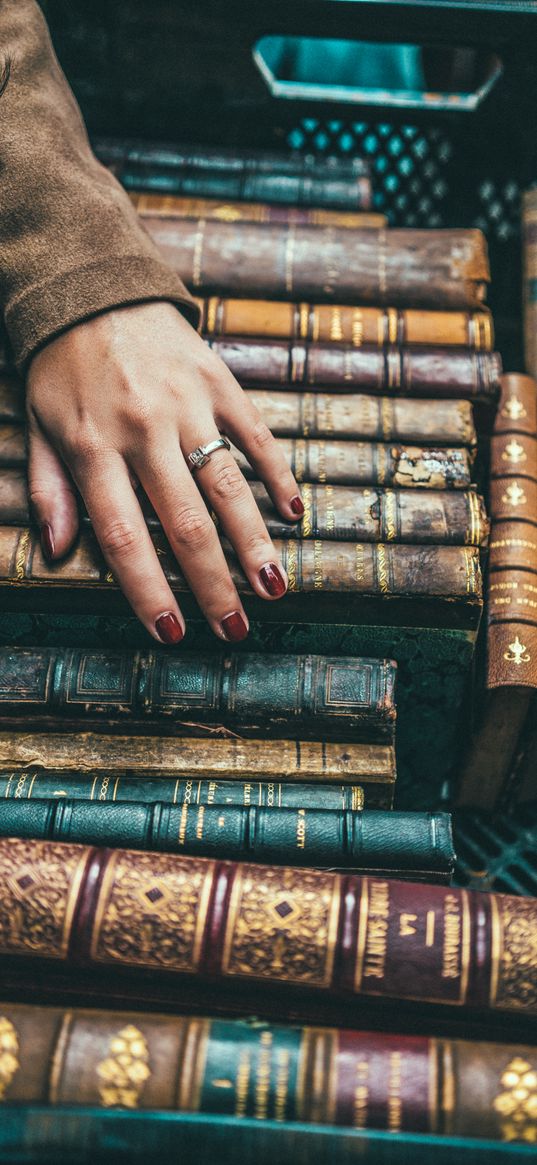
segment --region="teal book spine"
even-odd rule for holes
[[[37,1105],[5,1106],[0,1126],[0,1161],[12,1165],[143,1165],[162,1160],[171,1165],[197,1165],[201,1161],[217,1160],[220,1165],[270,1165],[287,1162],[300,1165],[406,1165],[501,1165],[535,1161],[535,1148],[531,1144],[473,1140],[460,1137],[394,1133],[270,1121],[178,1113],[104,1110],[79,1106],[50,1109]]]
[[[232,806],[149,804],[132,802],[120,805],[53,797],[47,800],[7,800],[0,808],[0,837],[15,837],[182,854],[223,859],[340,869],[439,882],[450,881],[455,862],[450,814],[370,811],[325,811],[317,809],[276,809]]]

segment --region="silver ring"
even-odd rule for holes
[[[209,460],[212,454],[223,447],[229,451],[231,447],[230,442],[224,437],[219,437],[206,445],[198,447],[187,456],[187,461],[192,472],[204,466]]]

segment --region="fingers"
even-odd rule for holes
[[[142,457],[134,462],[134,469],[159,517],[176,558],[201,608],[216,634],[229,641],[238,641],[246,637],[248,630],[248,620],[229,571],[214,523],[186,464],[177,439],[146,448]],[[208,419],[209,432],[215,423]],[[196,447],[195,441],[187,452]]]
[[[194,481],[202,492],[210,508],[214,510],[224,533],[233,545],[246,575],[255,591],[263,598],[280,598],[287,590],[287,579],[249,486],[230,452],[221,448],[213,453],[206,464],[194,472]],[[185,427],[181,435],[181,442],[185,456],[200,444],[207,444],[219,436],[212,420],[208,417],[205,423],[199,421],[200,427],[197,433]]]
[[[304,508],[297,483],[282,452],[270,430],[246,395],[239,388],[240,398],[227,408],[225,415],[221,417],[223,429],[245,455],[259,479],[263,481],[277,509],[288,521],[296,521],[304,515]]]
[[[108,454],[76,468],[76,480],[84,500],[98,541],[113,575],[138,617],[153,637],[167,644],[177,644],[184,637],[185,625],[180,610],[161,568],[137,499],[133,491],[127,467],[120,454]]]
[[[78,510],[76,497],[72,482],[61,460],[42,432],[30,422],[28,434],[28,492],[31,505],[40,529],[41,542],[44,555],[49,560],[62,557],[70,548],[78,531]]]

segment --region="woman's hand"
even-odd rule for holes
[[[191,451],[225,433],[244,452],[285,520],[294,521],[304,513],[297,485],[272,435],[227,368],[172,305],[159,302],[112,310],[63,333],[35,356],[29,369],[27,389],[29,440],[29,496],[40,526],[43,548],[49,559],[64,556],[77,534],[78,516],[73,481],[81,494],[108,565],[139,618],[154,637],[166,643],[177,643],[184,635],[184,619],[162,571],[134,489],[139,481],[158,515],[177,560],[213,630],[222,638],[235,641],[246,636],[249,624],[231,576],[208,507],[215,512],[255,592],[267,600],[281,597],[288,583],[249,488],[230,452],[221,448],[192,476],[185,459]]]

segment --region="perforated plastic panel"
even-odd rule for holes
[[[517,807],[509,816],[493,817],[482,812],[467,810],[456,812],[454,816],[454,831],[457,856],[456,880],[459,885],[476,889],[537,896],[537,802]]]

